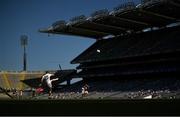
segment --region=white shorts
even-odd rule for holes
[[[50,88],[52,88],[52,83],[51,82],[47,82],[47,86]]]

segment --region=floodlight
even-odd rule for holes
[[[53,29],[62,28],[66,25],[66,21],[62,20],[58,20],[60,21],[56,21],[56,22],[52,24]]]
[[[70,25],[82,22],[86,20],[86,16],[84,15],[79,15],[81,16],[76,16],[70,19],[70,22],[67,23],[67,25]]]
[[[145,5],[154,4],[162,2],[166,2],[168,0],[141,0],[141,3]]]
[[[83,20],[87,19],[86,18],[86,16],[84,15],[79,15],[81,16],[76,16],[70,19],[71,23],[72,22]]]
[[[28,41],[28,36],[24,35],[21,35],[20,39],[21,41],[21,47],[22,45],[24,49],[23,60],[23,70],[26,71],[27,67],[27,62],[26,51],[26,47],[28,43],[27,39]]]
[[[135,3],[132,1],[130,1],[123,4],[121,4],[114,8],[115,11],[124,10],[135,8]]]
[[[21,35],[20,40],[21,38],[21,46],[26,46],[27,45],[27,41],[28,37],[25,35]]]
[[[110,12],[106,9],[104,9],[96,11],[91,14],[91,17],[102,16],[110,14],[108,13]]]

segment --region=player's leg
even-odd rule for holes
[[[49,91],[49,96],[52,96],[52,83],[50,82],[46,85],[48,85],[49,90],[48,93]]]
[[[52,96],[52,88],[49,88],[49,96]]]

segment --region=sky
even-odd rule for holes
[[[20,43],[20,39],[21,35],[28,35],[27,56],[27,71],[48,70],[55,70],[59,69],[58,65],[60,64],[63,69],[74,69],[77,65],[70,64],[71,59],[72,60],[81,53],[87,48],[96,41],[93,39],[75,36],[59,35],[52,35],[48,36],[48,34],[38,32],[38,30],[42,28],[46,28],[56,21],[60,20],[64,20],[68,21],[70,19],[75,16],[82,15],[88,16],[94,11],[106,8],[111,11],[115,7],[122,3],[128,0],[0,0],[0,70],[17,71],[21,71],[23,68],[23,49]],[[139,3],[139,0],[134,0],[135,4]]]

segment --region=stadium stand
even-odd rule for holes
[[[82,81],[76,84],[64,88],[57,91],[58,94],[59,92],[59,98],[62,99],[77,99],[81,98],[88,99],[142,99],[147,96],[152,95],[154,99],[158,99],[163,98],[163,99],[168,98],[176,98],[179,96],[178,91],[180,87],[180,82],[178,78],[174,77],[171,76],[171,77],[152,78],[148,79],[147,78],[139,79],[139,78],[128,80],[130,79],[124,79],[120,80],[116,79],[99,80],[101,79],[95,80],[91,80],[88,85],[90,86],[90,94],[84,97],[82,95],[80,92],[81,92],[81,87],[83,86],[83,82]]]
[[[24,90],[30,88],[35,88],[39,87],[40,82],[42,75],[46,72],[44,71],[24,71],[20,72],[14,71],[1,71],[0,74],[0,86],[5,89],[11,89]],[[50,71],[50,72],[55,74],[54,78],[55,77],[57,77],[59,78],[59,82],[58,80],[57,84],[72,79],[72,78],[77,76],[75,76],[76,71],[72,69],[68,69],[70,70],[64,70]]]
[[[179,51],[179,35],[180,27],[178,26],[179,27],[175,27],[168,29],[164,29],[156,31],[150,32],[140,33],[140,34],[123,37],[119,37],[112,39],[104,40],[100,40],[90,47],[84,52],[73,60],[72,61],[71,63],[87,62],[92,61],[90,62],[98,61],[114,59],[122,58],[126,58],[130,57],[137,56],[151,55],[161,53],[167,53],[173,51]],[[98,54],[97,49],[101,50],[100,54],[99,52]]]
[[[73,98],[82,97],[80,93],[82,88],[85,83],[88,83],[90,94],[82,98],[104,98],[133,99],[164,98],[178,98],[180,89],[179,70],[180,72],[180,43],[179,39],[180,25],[179,26],[180,19],[179,15],[180,7],[180,2],[177,0],[142,0],[141,4],[136,5],[132,2],[128,2],[115,7],[113,11],[109,11],[105,9],[94,12],[90,17],[80,16],[82,17],[76,17],[75,20],[69,22],[61,28],[55,28],[41,29],[38,31],[45,33],[61,34],[88,37],[98,40],[78,56],[70,62],[73,64],[80,64],[76,69],[78,70],[76,77],[82,77],[84,80],[58,90],[61,92],[66,92],[61,98],[64,96],[68,98]],[[104,38],[109,36],[109,38]]]
[[[22,82],[28,79],[33,79],[40,78],[44,72],[43,71],[41,72],[24,72],[8,71],[1,71],[0,74],[0,80],[1,84],[0,86],[5,89],[14,89],[23,90],[30,87]]]

